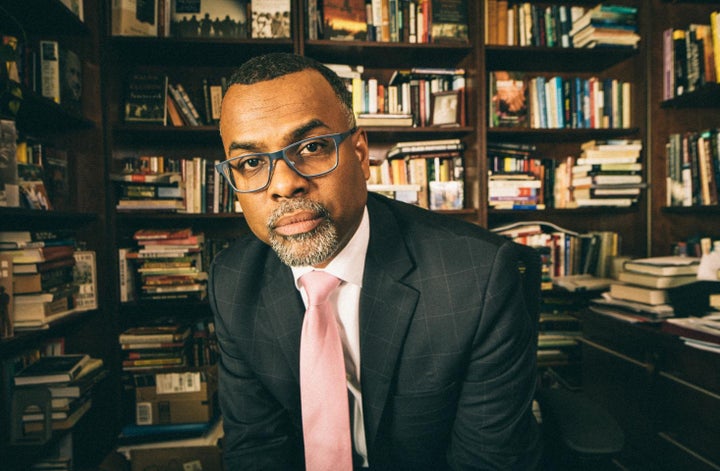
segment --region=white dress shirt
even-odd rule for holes
[[[365,208],[362,220],[356,232],[348,243],[327,266],[324,270],[342,280],[340,286],[331,295],[329,299],[334,305],[342,326],[341,336],[345,358],[348,388],[352,395],[353,399],[351,406],[353,410],[352,420],[354,449],[363,459],[363,466],[368,467],[367,448],[363,417],[360,370],[359,302],[363,276],[365,260],[370,234],[368,210]],[[292,268],[296,286],[300,293],[307,307],[307,296],[303,288],[299,285],[298,281],[301,276],[314,268],[310,266]]]

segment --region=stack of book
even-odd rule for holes
[[[120,211],[135,211],[152,210],[177,211],[185,209],[184,197],[185,193],[182,183],[182,177],[181,173],[173,171],[114,173],[109,177],[116,183],[117,199],[116,209]]]
[[[680,336],[686,345],[700,349],[720,353],[720,313],[715,312],[702,317],[694,317],[666,319],[663,323],[661,327],[663,331],[668,332]]]
[[[50,408],[45,409],[50,415],[50,425],[52,430],[63,430],[73,427],[87,411],[91,406],[92,400],[91,396],[92,388],[107,375],[107,370],[103,366],[103,359],[93,358],[86,354],[66,354],[62,355],[41,357],[36,361],[20,371],[14,376],[15,394],[22,394],[33,388],[41,388],[49,390],[51,401]],[[43,432],[46,422],[45,411],[36,405],[31,405],[21,411],[24,433]]]
[[[588,10],[581,16],[573,21],[569,34],[574,47],[583,48],[604,47],[611,46],[636,48],[640,38],[637,32],[637,8],[632,6],[600,4]]]
[[[617,316],[625,315],[629,320],[658,322],[663,319],[675,316],[675,310],[671,302],[669,290],[678,287],[695,282],[700,258],[675,256],[633,259],[624,262],[622,271],[618,274],[618,282],[611,284],[609,292],[604,294],[602,299],[593,299],[591,309],[616,312]]]
[[[118,338],[123,354],[122,366],[124,371],[133,372],[139,372],[188,366],[192,331],[191,326],[178,322],[166,323],[131,327],[123,331]]]
[[[147,301],[174,300],[203,300],[207,295],[207,273],[203,271],[202,254],[205,238],[203,233],[193,233],[192,228],[168,229],[153,229],[147,228],[138,230],[132,235],[137,244],[137,248],[127,253],[125,258],[135,260],[136,280],[140,281],[139,299]]]
[[[543,209],[545,205],[544,183],[545,175],[545,167],[541,159],[532,157],[532,153],[536,150],[536,145],[526,144],[504,143],[489,143],[486,148],[489,161],[489,176],[488,193],[489,206],[496,209]]]
[[[11,257],[13,277],[13,321],[16,329],[41,327],[56,319],[71,313],[75,309],[78,286],[74,280],[74,272],[76,248],[75,238],[71,234],[55,232],[8,231],[2,231],[0,235],[0,254]]]
[[[405,142],[398,142],[389,149],[377,169],[376,178],[371,179],[373,183],[383,185],[411,185],[410,189],[416,188],[414,202],[411,194],[404,200],[428,209],[462,209],[464,204],[463,177],[464,173],[463,152],[464,145],[460,139],[445,139]],[[370,191],[379,191],[378,187],[371,187]]]
[[[609,206],[628,207],[637,202],[640,196],[642,189],[646,187],[642,174],[642,165],[639,161],[642,148],[641,140],[625,139],[598,140],[586,141],[581,145],[582,153],[571,169],[572,174],[571,179],[573,204],[578,207],[597,206]]]

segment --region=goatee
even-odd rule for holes
[[[268,220],[269,238],[270,245],[283,263],[289,266],[311,266],[319,264],[332,256],[338,248],[338,240],[336,227],[329,214],[328,210],[320,203],[305,199],[292,199],[284,202],[276,209]],[[300,210],[311,211],[322,219],[321,223],[311,231],[300,234],[288,236],[280,235],[272,229],[276,221],[288,213]]]

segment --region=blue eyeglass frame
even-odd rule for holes
[[[268,187],[272,178],[275,166],[275,161],[282,160],[296,173],[304,178],[313,178],[326,175],[334,171],[337,167],[339,163],[339,154],[340,144],[351,135],[358,131],[358,127],[356,126],[346,131],[342,132],[309,137],[292,143],[276,152],[244,154],[221,162],[215,165],[216,170],[227,180],[233,190],[237,193],[251,193],[261,191]],[[333,167],[326,171],[315,174],[304,174],[297,169],[294,164],[286,155],[286,151],[291,148],[308,141],[317,140],[315,139],[330,138],[335,142],[336,148],[336,161]],[[242,158],[254,157],[252,156],[267,156],[270,160],[267,182],[262,187],[252,190],[240,190],[236,189],[230,178],[226,173],[225,169],[230,169],[228,163]]]

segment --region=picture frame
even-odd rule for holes
[[[461,126],[461,115],[460,90],[446,91],[432,93],[432,106],[431,125],[436,126]]]

